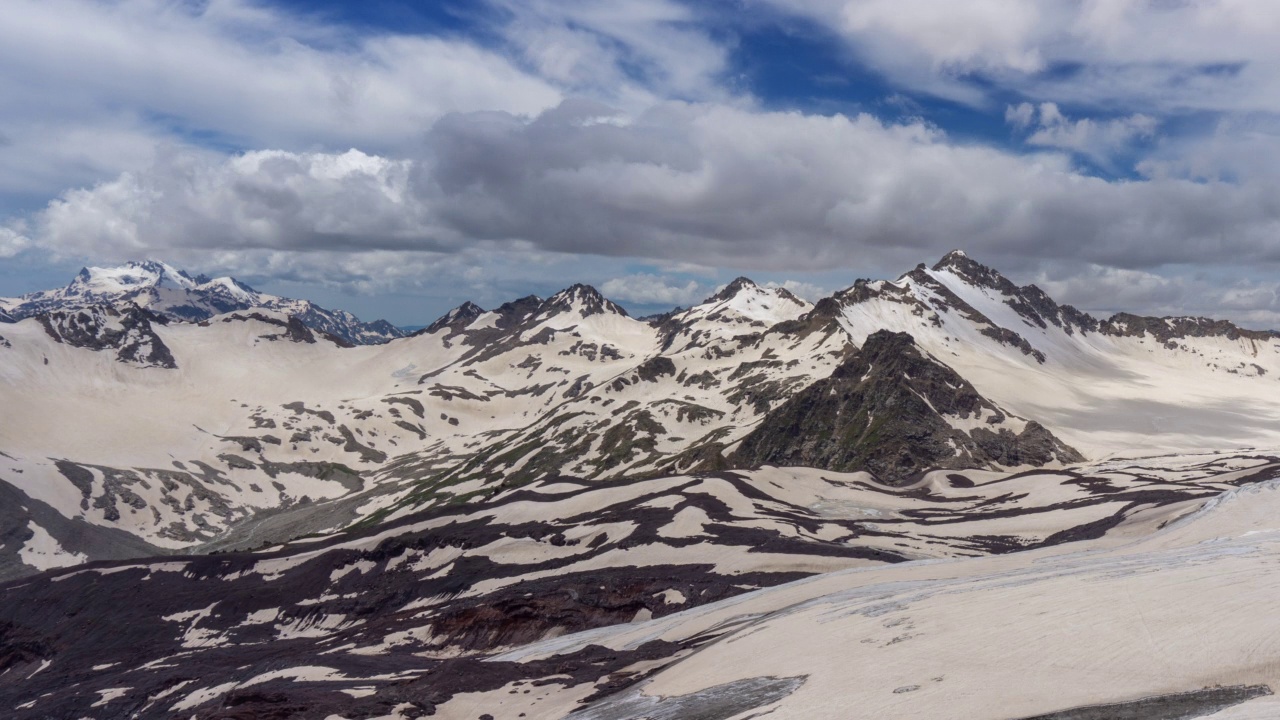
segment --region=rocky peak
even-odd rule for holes
[[[442,329],[448,328],[457,331],[467,326],[485,312],[481,307],[470,301],[467,301],[446,313],[422,330],[418,331],[415,335],[434,333]]]
[[[958,276],[974,286],[993,289],[997,290],[1004,294],[1015,294],[1019,288],[997,271],[973,260],[967,254],[960,250],[953,250],[947,254],[932,267],[933,272],[948,271]]]
[[[625,317],[629,314],[621,307],[604,297],[592,286],[578,283],[557,293],[547,300],[541,308],[541,314],[552,316],[567,312],[576,312],[583,318],[599,314],[617,314]]]
[[[204,275],[193,276],[164,262],[148,260],[130,262],[114,267],[84,267],[68,285],[61,288],[29,293],[17,299],[3,301],[6,311],[16,320],[53,312],[79,310],[101,305],[112,305],[123,313],[129,305],[141,306],[154,315],[177,321],[199,322],[214,316],[240,310],[261,309],[279,310],[296,316],[313,330],[334,335],[346,342],[357,344],[377,344],[405,334],[385,321],[363,322],[349,313],[324,309],[306,300],[285,298],[261,293],[231,277],[210,278]]]
[[[1035,465],[1080,460],[1080,455],[1035,422],[1016,422],[1019,433],[1008,427],[1011,416],[978,393],[972,385],[951,369],[918,348],[910,334],[881,330],[874,333],[827,378],[818,381],[769,412],[727,460],[736,467],[800,465],[844,472],[866,470],[887,484],[903,485],[930,468]],[[973,420],[981,420],[986,424],[974,427]]]
[[[707,304],[726,301],[733,298],[743,291],[749,289],[758,289],[759,287],[755,282],[750,279],[740,275],[715,294],[707,299],[703,304]]]
[[[68,296],[99,296],[135,292],[146,289],[164,287],[190,289],[196,287],[196,282],[185,272],[163,262],[152,260],[130,261],[122,265],[113,267],[83,267],[64,292]]]
[[[542,298],[534,295],[529,295],[518,299],[504,303],[492,311],[498,315],[495,325],[503,329],[517,325],[538,311],[544,302]]]
[[[90,306],[78,309],[53,311],[36,316],[46,333],[58,343],[97,351],[114,350],[119,361],[146,367],[173,369],[177,366],[170,351],[155,332],[153,325],[166,325],[168,319],[131,304],[120,308],[109,305]]]
[[[994,291],[1002,297],[1005,304],[1012,308],[1030,324],[1043,328],[1055,325],[1069,335],[1079,332],[1090,332],[1097,329],[1098,320],[1069,305],[1060,305],[1036,285],[1018,286],[995,270],[973,260],[957,249],[946,255],[929,270],[922,264],[905,276],[920,284],[948,297],[951,305],[965,306],[953,293],[946,289],[937,274],[946,271],[969,286]],[[971,315],[980,315],[976,309],[967,308]],[[1012,328],[1005,328],[1008,332],[1016,334]]]
[[[196,280],[200,289],[205,290],[220,290],[229,292],[240,295],[249,295],[258,294],[255,289],[243,282],[229,276],[225,276],[214,278],[209,278],[204,275],[199,275]]]

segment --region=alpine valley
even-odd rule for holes
[[[486,309],[467,302],[414,334],[304,302],[263,294],[234,279],[193,276],[158,261],[83,270],[67,287],[0,301],[0,706],[13,718],[524,718],[745,720],[749,718],[1238,719],[1280,717],[1280,616],[1270,609],[1280,590],[1280,334],[1197,317],[1091,316],[955,251],[892,280],[863,280],[815,303],[740,277],[699,305],[640,320],[584,284]]]

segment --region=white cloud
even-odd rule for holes
[[[1024,102],[1017,105],[1007,105],[1005,113],[1005,118],[1006,122],[1019,129],[1023,129],[1030,126],[1034,121],[1036,114],[1036,108],[1032,103]]]
[[[764,287],[771,288],[782,288],[801,298],[813,302],[831,294],[831,290],[822,286],[806,282],[789,279],[781,282],[771,281],[764,283]]]
[[[1055,103],[1047,102],[1036,106],[1025,102],[1015,106],[1007,106],[1005,114],[1006,121],[1019,130],[1034,129],[1025,139],[1028,144],[1074,151],[1087,156],[1106,166],[1114,154],[1125,150],[1137,140],[1153,136],[1159,124],[1157,120],[1149,115],[1139,114],[1106,120],[1086,118],[1073,120],[1064,115]]]
[[[1032,73],[1043,67],[1043,60],[1030,38],[1039,14],[1031,4],[1014,0],[968,0],[964,3],[945,0],[862,0],[838,4],[840,27],[846,32],[865,40],[877,37],[891,38],[923,53],[937,71],[962,71],[983,67],[1005,67]]]
[[[1256,0],[1197,0],[1193,2],[1162,2],[1151,0],[965,0],[758,0],[763,3],[818,22],[842,35],[852,50],[900,86],[983,106],[994,95],[1013,90],[1035,99],[1134,110],[1157,115],[1191,109],[1242,112],[1280,112],[1280,46],[1273,40],[1280,31],[1280,4]],[[971,83],[974,74],[982,74],[984,83]]]
[[[418,142],[423,128],[447,112],[489,110],[532,114],[560,102],[560,90],[500,55],[463,40],[392,34],[358,35],[246,0],[171,3],[167,0],[13,0],[5,4],[0,33],[0,81],[0,130],[11,141],[0,148],[0,192],[46,195],[149,165],[162,145],[194,142],[297,151],[361,148],[370,152],[401,153]]]
[[[1104,316],[1120,311],[1161,316],[1174,315],[1190,315],[1228,318],[1248,326],[1280,329],[1280,283],[1240,277],[1228,279],[1179,274],[1160,274],[1148,271],[1089,265],[1081,268],[1069,268],[1052,275],[1041,273],[1034,281],[1055,299]]]
[[[957,246],[1015,261],[1074,257],[1102,264],[1141,268],[1214,257],[1235,263],[1279,263],[1280,210],[1266,184],[1197,183],[1173,179],[1112,182],[1079,174],[1063,155],[1017,155],[992,148],[954,143],[924,123],[886,124],[873,118],[754,112],[720,105],[663,104],[620,125],[580,122],[603,112],[596,104],[570,102],[530,120],[503,113],[447,115],[428,132],[422,156],[395,160],[352,151],[341,154],[259,151],[228,159],[179,153],[164,154],[151,168],[85,189],[67,192],[36,219],[29,234],[44,248],[63,253],[123,257],[185,249],[316,251],[412,250],[449,253],[480,246],[591,254],[780,272],[911,264]]]
[[[539,75],[579,94],[631,109],[639,109],[659,99],[703,100],[728,97],[718,80],[728,67],[728,49],[711,38],[689,6],[672,0],[619,0],[604,4],[582,0],[495,0],[511,17],[499,30]]]
[[[1016,0],[967,0],[961,3],[950,0],[757,0],[757,2],[812,20],[845,38],[853,52],[900,87],[971,104],[982,104],[984,92],[965,81],[970,74],[979,71],[1001,74],[1008,72],[1033,73],[1045,68],[1047,61],[1039,42],[1046,20],[1059,14],[1050,12],[1047,3],[1033,3]]]
[[[13,257],[27,248],[31,245],[31,241],[22,231],[21,226],[8,226],[0,225],[0,258],[8,258]]]
[[[601,292],[608,297],[625,302],[632,302],[642,304],[653,304],[689,306],[703,299],[703,291],[697,282],[692,280],[681,286],[662,276],[645,273],[639,273],[611,279],[603,283],[600,288]]]
[[[389,160],[353,150],[340,154],[257,151],[229,158],[181,152],[166,153],[147,171],[127,173],[89,189],[69,191],[38,215],[39,240],[47,249],[62,255],[91,255],[119,259],[176,249],[234,250],[249,249],[318,251],[329,249],[394,249],[406,243],[419,250],[434,250],[430,226],[420,216],[420,206],[407,196],[409,162]]]
[[[1185,278],[1169,277],[1147,271],[1091,265],[1057,277],[1050,277],[1042,273],[1034,282],[1059,302],[1075,305],[1083,309],[1106,312],[1113,312],[1125,309],[1140,309],[1151,312],[1168,311],[1181,305],[1190,289]]]

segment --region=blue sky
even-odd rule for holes
[[[589,281],[638,313],[694,302],[740,273],[817,298],[863,277],[890,277],[956,248],[1087,310],[1219,315],[1257,326],[1280,326],[1280,206],[1273,194],[1280,181],[1280,5],[1242,0],[844,0],[367,2],[218,0],[12,0],[0,32],[0,296],[64,284],[79,267],[150,257],[402,324],[422,324],[464,299],[490,306],[512,297]]]

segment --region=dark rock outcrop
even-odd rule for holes
[[[1099,331],[1103,334],[1119,337],[1134,337],[1149,336],[1164,344],[1177,339],[1211,337],[1223,337],[1230,340],[1246,339],[1260,341],[1280,339],[1280,332],[1251,330],[1241,328],[1227,320],[1216,320],[1199,317],[1156,317],[1140,316],[1127,313],[1118,313],[1100,324]]]
[[[115,349],[118,360],[146,367],[173,369],[178,366],[170,350],[155,332],[153,325],[168,325],[168,319],[132,305],[121,309],[111,306],[98,306],[72,311],[55,311],[36,316],[46,333],[59,343],[98,351]]]
[[[414,333],[414,336],[426,334],[432,334],[441,330],[448,329],[450,333],[460,331],[485,312],[482,308],[474,303],[467,301],[437,319],[425,328]]]
[[[1082,459],[1078,452],[1062,443],[1038,423],[1028,422],[1019,434],[999,425],[1007,419],[1007,413],[985,398],[953,370],[921,352],[909,334],[880,331],[869,336],[862,348],[837,367],[830,377],[814,383],[769,413],[728,459],[733,467],[750,467],[768,464],[818,467],[835,471],[869,471],[883,482],[903,485],[924,469],[1044,464],[1055,461],[1074,462]],[[952,426],[947,419],[973,420],[985,415],[993,428],[979,427],[967,432]]]
[[[557,293],[547,300],[538,311],[540,315],[551,316],[562,313],[574,311],[575,307],[582,317],[608,313],[628,316],[627,312],[620,306],[605,298],[592,286],[581,284],[576,284]]]
[[[736,278],[718,292],[703,302],[703,304],[726,301],[731,299],[744,289],[759,287],[755,282],[748,278],[741,276]]]

